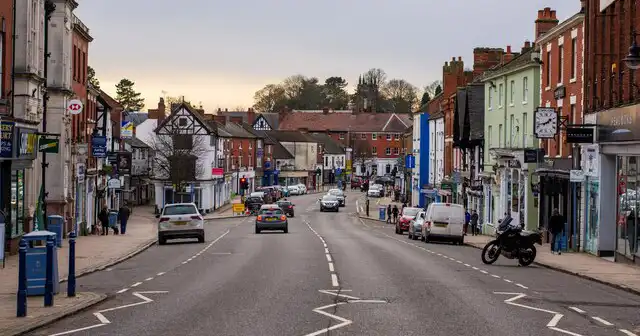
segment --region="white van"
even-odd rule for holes
[[[464,242],[464,233],[465,211],[462,205],[447,203],[431,203],[428,207],[426,212],[424,224],[422,228],[424,239],[427,243],[430,240],[445,240],[462,245]]]

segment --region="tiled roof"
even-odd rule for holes
[[[190,104],[184,102],[182,103],[176,104],[172,110],[171,114],[162,121],[156,128],[156,132],[166,125],[175,115],[183,108],[190,112],[198,122],[206,128],[208,132],[216,134],[217,129],[211,125],[201,112],[191,106]]]
[[[279,114],[277,113],[263,113],[256,115],[256,120],[261,116],[265,119],[272,129],[278,129],[279,125]]]
[[[532,47],[527,50],[523,52],[504,65],[497,66],[485,72],[482,77],[482,81],[486,81],[493,78],[507,74],[521,67],[528,65],[539,65],[536,61],[532,60],[531,55],[535,48]]]
[[[231,137],[238,138],[245,138],[249,139],[256,138],[258,137],[245,129],[239,124],[233,123],[227,123],[223,125],[221,125],[226,132],[232,135],[231,136]]]
[[[405,114],[383,113],[329,113],[291,112],[286,112],[281,121],[280,120],[279,130],[296,130],[305,129],[311,132],[324,132],[328,131],[347,132],[381,132],[387,124],[387,132],[403,132],[407,129],[402,124],[408,125],[412,124],[410,116]],[[402,122],[399,123],[396,121],[388,122],[392,118],[396,118]]]
[[[336,141],[328,135],[323,133],[310,133],[309,136],[315,139],[318,143],[322,145],[326,154],[345,154],[345,149],[343,145]]]
[[[266,134],[266,131],[258,130],[254,130],[253,132],[259,136],[257,137],[263,138],[265,144],[270,144],[272,145],[278,143],[277,141],[270,137]]]
[[[274,145],[273,150],[273,154],[272,152],[273,159],[294,159],[294,157],[283,145],[278,142],[277,141]]]
[[[275,131],[264,131],[268,136],[279,142],[317,142],[316,140],[305,134],[299,131],[289,131],[277,130]]]
[[[123,139],[125,140],[123,141],[128,144],[132,147],[135,148],[150,148],[146,143],[134,136],[135,137]]]
[[[148,119],[148,113],[142,112],[132,112],[127,115],[126,119],[133,122],[134,125],[137,126],[144,122],[144,121]]]

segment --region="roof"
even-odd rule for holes
[[[163,127],[183,108],[190,112],[199,123],[203,125],[208,131],[212,133],[216,133],[217,129],[213,127],[208,123],[208,119],[205,118],[204,115],[190,105],[189,103],[183,102],[176,105],[169,116],[163,119],[161,123],[156,128],[155,132],[157,132]]]
[[[329,113],[314,113],[293,111],[295,112],[285,112],[279,124],[278,130],[296,130],[305,129],[311,132],[324,132],[328,131],[349,132],[396,132],[401,133],[405,131],[408,126],[412,124],[410,115],[406,114],[384,113],[347,113],[343,112]]]
[[[230,134],[231,137],[236,138],[245,138],[250,139],[257,138],[257,136],[250,132],[245,129],[241,124],[233,123],[227,123],[223,125],[221,123],[220,125],[224,130],[225,131]],[[218,129],[220,128],[219,126]]]
[[[266,134],[273,139],[279,142],[317,142],[316,140],[306,134],[299,131],[275,130],[273,131],[265,131]]]
[[[258,135],[258,137],[262,138],[264,139],[264,143],[267,144],[272,145],[278,143],[276,140],[270,137],[266,134],[266,131],[257,130],[253,130],[254,133]]]
[[[293,154],[288,151],[281,143],[277,142],[276,141],[274,145],[273,143],[273,151],[272,155],[273,159],[294,159],[294,158]]]
[[[322,144],[324,150],[326,154],[345,154],[345,150],[344,146],[340,143],[336,141],[328,135],[323,133],[311,133],[307,135],[314,139],[320,144]]]
[[[144,122],[144,121],[148,119],[148,113],[144,112],[131,112],[127,115],[126,119],[133,122],[134,125],[137,126]]]
[[[561,34],[571,28],[571,29],[585,21],[585,12],[580,11],[569,18],[563,21],[556,26],[551,29],[544,34],[537,38],[536,45],[540,45],[545,43]]]
[[[261,113],[257,115],[254,121],[254,123],[259,119],[257,118],[263,117],[271,127],[273,129],[278,129],[279,125],[279,114],[277,113]]]
[[[103,103],[109,106],[104,106],[112,109],[117,108],[123,108],[123,106],[118,102],[102,90],[98,88],[99,94],[97,98]]]
[[[126,138],[125,137],[124,142],[130,145],[131,147],[136,148],[150,148],[147,144],[135,136],[131,138]]]
[[[485,82],[493,78],[494,78],[511,73],[523,67],[528,66],[539,66],[539,63],[533,60],[531,56],[535,48],[532,47],[527,50],[523,52],[519,55],[515,57],[510,61],[503,65],[495,67],[487,71],[484,75],[482,81]]]

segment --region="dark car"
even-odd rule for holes
[[[346,196],[343,191],[344,190],[338,189],[330,189],[327,194],[330,195],[335,196],[339,202],[339,205],[342,207],[346,206]]]
[[[289,216],[290,217],[294,217],[294,204],[287,200],[282,200],[275,203],[284,211],[285,215]]]
[[[361,177],[355,176],[351,178],[350,186],[352,190],[353,189],[361,188],[363,181],[363,180]]]
[[[244,205],[245,203],[245,208],[252,212],[257,212],[264,203],[263,198],[254,196],[250,196],[245,199]]]
[[[320,200],[319,198],[320,206],[320,210],[321,212],[328,211],[333,211],[338,212],[339,210],[340,205],[339,201],[337,197],[329,194],[326,194],[328,195],[324,195]]]
[[[276,230],[278,231],[282,230],[284,233],[288,233],[288,221],[286,216],[281,208],[276,204],[268,204],[262,206],[259,211],[255,223],[255,233],[258,234],[262,231],[272,231]]]

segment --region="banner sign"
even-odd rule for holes
[[[92,156],[96,158],[106,158],[107,156],[107,140],[106,136],[102,136],[94,135],[91,140]]]
[[[59,139],[49,139],[41,137],[39,141],[39,151],[45,153],[59,153]]]
[[[11,158],[13,155],[13,143],[15,123],[13,122],[6,122],[4,121],[0,123],[0,157],[5,158]]]
[[[132,138],[134,135],[134,125],[132,121],[122,121],[121,123],[121,127],[120,136],[123,138]]]

